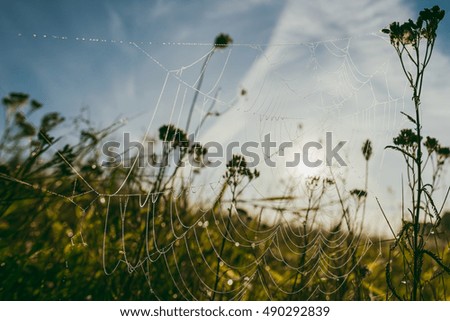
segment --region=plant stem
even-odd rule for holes
[[[185,130],[186,134],[189,134],[189,129],[193,112],[200,90],[203,81],[206,68],[207,64],[212,56],[214,52],[213,48],[211,51],[206,57],[203,63],[199,80],[195,89],[194,95],[189,112],[186,126]]]
[[[418,139],[417,155],[416,157],[417,175],[416,200],[414,221],[413,223],[414,227],[413,242],[413,257],[414,255],[413,269],[414,273],[413,278],[413,287],[411,297],[413,301],[417,301],[417,294],[420,283],[421,273],[421,249],[419,243],[420,221],[420,209],[421,205],[422,185],[422,162],[421,139],[420,105],[420,98],[417,94],[416,88],[414,88],[414,99],[416,115],[416,128]]]

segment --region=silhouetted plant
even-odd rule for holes
[[[231,160],[226,165],[227,170],[223,176],[225,180],[224,186],[229,186],[231,193],[231,202],[228,211],[227,223],[225,229],[225,234],[223,235],[218,257],[217,256],[217,261],[215,279],[211,300],[215,300],[216,295],[219,282],[221,277],[220,272],[220,264],[224,251],[226,242],[230,231],[230,227],[232,219],[233,210],[237,208],[238,197],[245,189],[248,184],[253,180],[259,177],[260,173],[255,169],[251,170],[247,165],[247,163],[244,157],[240,155],[233,155]],[[245,180],[248,183],[243,184]]]
[[[221,33],[215,38],[213,46],[211,50],[207,56],[206,56],[201,69],[200,73],[200,77],[196,85],[194,95],[189,112],[185,129],[185,133],[189,133],[190,124],[193,112],[203,81],[207,65],[214,53],[218,50],[224,49],[233,43],[233,39],[229,35],[224,33]],[[198,131],[198,127],[196,131]]]
[[[427,162],[423,160],[422,143],[427,150],[429,156],[438,150],[438,143],[436,139],[428,138],[424,143],[422,139],[421,98],[425,71],[430,61],[434,49],[438,26],[446,13],[437,6],[421,11],[416,21],[409,20],[402,24],[393,21],[388,28],[381,30],[390,36],[390,41],[398,56],[404,74],[411,88],[415,114],[412,116],[406,113],[401,113],[414,125],[414,129],[402,129],[397,137],[393,139],[394,145],[385,147],[401,152],[406,162],[408,179],[412,200],[411,206],[408,210],[411,216],[411,222],[404,222],[401,231],[397,236],[393,248],[400,247],[405,265],[403,282],[406,286],[406,292],[404,296],[399,293],[392,281],[391,268],[391,261],[386,264],[386,278],[389,289],[398,300],[406,297],[411,300],[417,300],[422,298],[421,294],[423,283],[421,278],[424,261],[424,254],[426,254],[440,266],[443,264],[437,255],[430,254],[426,247],[426,239],[425,230],[421,228],[421,222],[431,215],[427,208],[431,208],[435,216],[434,226],[439,224],[439,213],[432,198],[432,193],[426,189],[431,186],[434,191],[435,178],[431,184],[424,184],[424,172]],[[408,69],[407,61],[412,62],[412,68]],[[409,252],[412,257],[412,262],[409,262]],[[436,167],[432,176],[436,177]]]

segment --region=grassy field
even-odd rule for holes
[[[0,144],[0,299],[5,300],[449,300],[448,287],[450,268],[450,212],[445,211],[445,200],[437,202],[433,197],[440,178],[448,166],[450,148],[440,145],[436,138],[428,137],[420,116],[423,77],[432,53],[438,26],[445,14],[437,7],[422,11],[415,22],[394,23],[382,31],[389,35],[411,89],[414,108],[404,115],[412,127],[400,131],[388,148],[402,155],[407,176],[404,188],[410,201],[399,200],[403,207],[401,228],[385,239],[366,234],[363,227],[370,177],[367,165],[365,190],[349,189],[344,178],[336,178],[333,174],[310,177],[296,183],[304,193],[289,193],[251,202],[244,197],[250,182],[259,179],[260,173],[249,166],[243,156],[235,155],[227,164],[214,199],[207,199],[193,192],[180,166],[154,168],[151,173],[140,167],[102,167],[101,145],[120,128],[120,123],[101,129],[93,128],[89,121],[80,117],[72,126],[79,132],[79,141],[55,149],[60,138],[55,137],[58,127],[68,122],[58,113],[48,112],[36,123],[29,121],[32,114],[46,108],[26,94],[13,92],[2,100],[6,121]],[[169,124],[154,132],[165,145],[151,157],[164,162],[178,152],[182,160],[190,158],[201,165],[205,151],[202,146],[190,143],[184,130]],[[361,161],[368,165],[374,152],[369,138],[361,147]],[[231,38],[222,34],[217,37],[217,50],[225,50]],[[292,211],[292,203],[305,205]],[[207,166],[197,168],[199,172],[209,171]],[[377,216],[384,217],[381,203]]]

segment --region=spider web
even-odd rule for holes
[[[350,175],[356,184],[362,185],[364,175],[361,158],[353,162],[351,152],[346,159],[348,167],[322,167],[312,170],[301,166],[292,168],[258,165],[262,177],[249,183],[241,199],[233,202],[224,177],[225,166],[215,169],[207,168],[199,176],[190,166],[182,171],[179,183],[157,192],[150,191],[154,170],[139,167],[139,157],[135,158],[114,190],[106,193],[86,176],[61,153],[56,152],[76,176],[72,195],[64,195],[58,191],[42,190],[54,196],[63,198],[78,208],[85,216],[94,206],[103,212],[102,258],[104,273],[109,275],[125,268],[131,273],[143,273],[152,298],[193,300],[212,299],[242,300],[257,297],[262,289],[265,299],[312,299],[329,298],[340,291],[357,269],[361,269],[364,256],[372,245],[372,240],[355,231],[364,226],[360,199],[353,199],[340,178]],[[155,104],[137,119],[147,118],[142,144],[163,124],[173,124],[182,130],[194,96],[198,95],[193,111],[191,131],[200,142],[219,135],[230,126],[235,131],[218,143],[225,144],[232,140],[261,142],[268,132],[276,142],[288,141],[297,146],[312,139],[322,140],[324,132],[331,131],[342,137],[356,137],[364,130],[368,136],[387,137],[400,126],[395,116],[403,106],[404,91],[390,91],[390,57],[378,56],[374,65],[358,67],[362,62],[352,58],[352,48],[363,48],[369,43],[383,45],[387,40],[374,34],[333,40],[288,44],[234,44],[219,50],[210,44],[192,43],[155,43],[76,37],[71,41],[122,44],[141,52],[145,64],[150,64],[161,71],[163,79]],[[151,53],[157,45],[186,50],[193,48],[203,51],[192,61],[172,68]],[[226,78],[241,55],[251,56],[252,66],[243,78],[240,87]],[[261,159],[269,158],[279,164],[288,157],[276,149],[268,156],[258,149]],[[150,177],[148,184],[136,185],[131,181],[137,170]],[[35,189],[41,189],[31,183],[1,174],[5,178]],[[349,140],[349,150],[360,149],[361,139]],[[68,41],[67,37],[39,35],[33,37]],[[159,292],[160,283],[171,284],[169,294]],[[348,205],[346,209],[337,200],[337,196]],[[78,234],[84,244],[83,226]],[[190,203],[183,203],[183,195]]]

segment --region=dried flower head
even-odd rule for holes
[[[366,197],[367,197],[367,192],[363,190],[355,189],[354,189],[350,191],[350,194],[353,196],[357,197],[359,199]]]
[[[177,129],[174,125],[168,124],[170,125],[164,125],[159,128],[159,136],[160,140],[164,142],[171,143],[173,147],[186,147],[190,144],[189,143],[186,133],[182,130],[178,128]]]
[[[448,158],[450,155],[450,148],[448,147],[439,147],[437,150],[438,155],[441,157]]]
[[[413,130],[409,129],[402,129],[399,134],[398,136],[393,139],[393,143],[397,146],[406,147],[416,147],[420,140],[418,136]]]
[[[3,98],[2,103],[3,103],[5,107],[16,108],[27,103],[29,96],[30,95],[22,93],[18,93],[12,92],[14,93],[10,93],[8,97]]]
[[[445,11],[441,10],[439,6],[435,6],[430,9],[425,9],[420,12],[416,22],[415,22],[410,19],[402,24],[398,22],[394,22],[390,24],[389,28],[382,29],[382,32],[388,34],[390,37],[391,44],[398,48],[401,45],[409,45],[416,46],[419,42],[420,38],[424,38],[430,41],[434,41],[439,22],[445,17]]]
[[[227,34],[223,33],[220,33],[215,39],[214,43],[214,47],[219,49],[223,49],[227,47],[229,45],[233,43],[233,39]]]
[[[425,142],[424,140],[424,145],[427,149],[429,155],[430,154],[437,150],[440,146],[438,140],[429,136],[427,136]]]
[[[249,167],[248,169],[247,163],[245,159],[242,155],[233,155],[232,159],[226,164],[227,170],[223,178],[226,179],[228,184],[236,186],[243,180],[243,178],[247,177],[249,181],[259,177],[260,173],[255,169],[252,171]]]
[[[362,148],[362,152],[367,162],[371,157],[373,149],[372,148],[372,144],[370,140],[368,138],[363,144]]]

